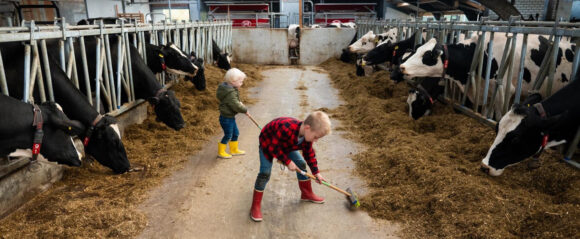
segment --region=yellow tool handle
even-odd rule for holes
[[[323,184],[329,187],[350,197],[351,195],[351,194],[329,183],[325,181],[322,181]],[[301,170],[298,171],[303,175],[315,180],[318,179],[313,175],[311,174]]]

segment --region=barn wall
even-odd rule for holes
[[[301,32],[300,47],[300,56],[299,63],[302,65],[315,65],[323,62],[332,57],[340,57],[343,48],[347,47],[356,33],[355,29],[348,28],[350,29],[322,28],[324,29],[306,29]]]
[[[233,57],[235,62],[255,64],[275,64],[286,65],[290,64],[287,34],[287,29],[267,29],[253,28],[251,29],[233,29],[232,46],[233,44]],[[332,57],[339,57],[343,48],[347,47],[355,33],[355,29],[346,29],[327,28],[323,29],[304,29],[301,31],[299,64],[306,65],[315,65],[323,62]]]
[[[253,64],[279,64],[286,65],[290,63],[288,56],[288,50],[287,29],[251,28],[253,29],[233,29],[232,40],[234,62],[248,63]]]
[[[122,2],[117,0],[101,0],[97,1],[87,1],[87,6],[89,18],[108,17],[116,17],[115,12],[115,6],[119,7],[118,8],[118,12],[123,13]],[[139,4],[127,4],[125,9],[126,13],[142,13],[144,15],[150,12],[149,4],[140,4],[144,1],[135,1]]]

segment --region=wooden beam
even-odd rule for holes
[[[485,11],[486,7],[478,3],[474,2],[470,0],[461,0],[461,4],[462,3],[469,6],[477,9],[483,11]]]

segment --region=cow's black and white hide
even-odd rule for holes
[[[340,58],[340,60],[346,63],[355,63],[357,59],[357,55],[356,53],[352,53],[347,49],[349,48],[343,48],[342,51]],[[357,41],[356,33],[349,44],[350,45]]]
[[[131,45],[129,55],[131,58],[131,68],[133,79],[134,90],[136,99],[144,99],[149,101],[155,112],[157,120],[162,122],[168,126],[175,130],[179,130],[185,126],[183,118],[180,111],[180,103],[172,90],[164,90],[162,85],[156,79],[154,74],[140,55],[137,49]],[[85,38],[85,44],[87,49],[86,54],[88,65],[96,65],[96,51],[91,49],[96,49],[96,38]],[[57,41],[48,41],[49,51],[52,55],[59,55]],[[82,56],[79,45],[75,43],[75,52],[76,62],[82,62]],[[117,38],[109,38],[111,49],[117,49],[118,42]],[[84,74],[78,74],[81,89],[85,89],[85,81]],[[111,61],[117,63],[118,54],[116,50],[111,53]],[[127,97],[124,90],[122,90],[121,103],[127,102]],[[94,77],[96,69],[89,66],[89,75]],[[102,104],[108,106],[108,102],[104,100],[104,92],[101,92],[103,101]],[[112,64],[114,72],[117,72],[117,64]],[[94,78],[90,76],[91,88],[94,84]]]
[[[541,151],[544,140],[546,149],[557,145],[564,144],[566,149],[570,147],[576,147],[579,145],[570,145],[580,124],[580,93],[580,80],[577,74],[576,80],[566,86],[545,100],[539,102],[540,97],[530,97],[522,104],[516,104],[503,116],[499,122],[497,135],[487,154],[483,159],[481,165],[481,169],[486,173],[493,176],[497,176],[501,175],[506,167],[513,165],[526,159]]]
[[[202,91],[206,89],[206,84],[204,60],[201,58],[196,57],[196,56],[195,52],[191,52],[190,57],[191,62],[199,69],[194,77],[188,77],[190,76],[185,77],[185,80],[188,81],[192,82],[196,88],[198,90]]]
[[[89,144],[85,146],[85,153],[96,160],[101,164],[112,169],[116,173],[123,173],[128,171],[130,166],[123,143],[122,143],[119,129],[113,117],[100,115],[88,101],[86,96],[76,88],[57,62],[58,50],[55,56],[50,50],[56,48],[53,44],[58,44],[58,41],[52,42],[49,41],[49,63],[55,101],[61,105],[65,114],[71,119],[80,121],[88,131],[78,135]],[[17,98],[22,98],[23,86],[21,79],[23,78],[23,72],[19,70],[24,68],[24,46],[17,42],[0,44],[5,68],[6,76],[11,95]],[[35,91],[34,98],[39,99],[39,92]]]
[[[164,71],[174,74],[183,76],[187,76],[191,77],[195,76],[199,68],[191,62],[189,57],[184,54],[175,44],[169,43],[164,46],[158,46],[146,43],[147,65],[155,74]]]
[[[231,58],[230,54],[226,52],[222,52],[221,50],[215,41],[215,40],[212,39],[212,51],[214,63],[216,65],[220,68],[225,70],[229,70],[231,67]]]
[[[42,141],[40,145],[40,155],[48,160],[62,164],[72,166],[80,166],[82,155],[76,148],[71,135],[79,135],[85,132],[85,128],[81,122],[70,120],[64,113],[56,103],[46,102],[38,105],[42,119]],[[2,117],[0,117],[0,157],[5,157],[18,150],[32,149],[32,148],[37,127],[33,126],[34,116],[35,115],[33,105],[25,103],[5,95],[0,95],[0,112],[2,112]]]
[[[405,79],[410,79],[416,77],[440,77],[443,73],[443,59],[448,58],[449,62],[445,77],[454,81],[462,91],[468,79],[468,74],[475,48],[475,43],[477,40],[477,36],[458,44],[452,45],[448,45],[449,53],[448,57],[443,54],[442,45],[438,44],[436,39],[432,39],[422,46],[418,48],[416,53],[411,56],[405,63],[401,64],[400,69]],[[538,74],[541,61],[545,55],[548,43],[545,37],[536,35],[529,35],[528,48],[525,60],[525,66],[523,74],[522,95],[526,95],[530,91],[537,74]],[[560,54],[557,61],[552,93],[563,87],[568,81],[572,66],[572,62],[563,56],[565,54]],[[495,80],[498,68],[498,64],[502,56],[506,38],[504,34],[497,34],[494,41],[492,65],[490,75],[490,84],[489,89],[495,89],[496,85]],[[503,80],[504,84],[500,86],[500,90],[495,99],[495,107],[494,111],[496,120],[501,117],[501,108],[503,105],[505,84],[509,83],[512,84],[508,93],[512,97],[515,93],[515,85],[517,84],[518,70],[514,70],[512,79],[507,80],[505,75]],[[560,51],[565,52],[561,49],[570,49],[569,53],[573,56],[572,50],[575,46],[568,41],[562,40]],[[471,88],[467,95],[472,102],[475,94],[475,89]],[[545,89],[548,85],[544,83],[540,89],[541,94],[545,94]],[[514,55],[514,59],[520,59],[520,52],[516,50]],[[516,49],[520,49],[521,40],[519,36],[516,45]],[[487,48],[486,51],[483,69],[486,69],[487,57]],[[476,88],[483,90],[483,84]],[[485,70],[482,74],[484,78]]]

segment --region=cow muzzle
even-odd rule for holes
[[[503,173],[503,169],[495,169],[483,163],[480,166],[480,170],[486,174],[490,175],[491,176],[499,176]]]

